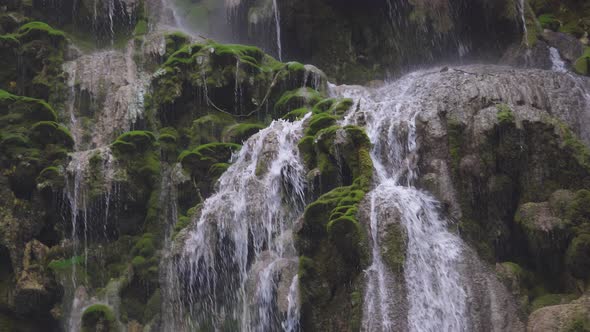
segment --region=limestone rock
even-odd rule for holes
[[[527,332],[549,332],[582,331],[588,331],[590,328],[590,295],[586,294],[580,298],[568,304],[550,306],[539,309],[534,312],[529,316],[527,328]]]

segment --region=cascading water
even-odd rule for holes
[[[294,246],[292,230],[304,207],[305,172],[299,154],[297,143],[302,134],[304,120],[292,122],[276,121],[247,141],[229,169],[220,177],[217,193],[207,199],[186,238],[177,263],[177,304],[182,303],[188,305],[188,312],[182,310],[183,305],[178,305],[179,310],[167,330],[213,329],[217,330],[226,328],[244,331],[297,330],[298,322],[297,280],[296,275],[298,261]]]
[[[367,279],[364,309],[363,329],[367,331],[394,331],[407,324],[407,331],[469,331],[469,321],[466,308],[467,292],[458,268],[462,260],[462,244],[459,237],[447,231],[447,221],[439,215],[436,201],[427,194],[413,186],[417,176],[417,148],[416,121],[419,111],[412,107],[413,102],[409,88],[414,75],[410,75],[401,81],[375,91],[359,88],[337,87],[335,93],[360,100],[368,135],[374,147],[371,153],[375,169],[376,187],[370,194],[370,234],[372,242],[372,264],[366,271]],[[380,250],[380,234],[387,224],[401,223],[407,237],[406,261],[403,269],[406,289],[407,314],[405,318],[393,312],[395,294],[391,294],[393,283],[399,282],[384,263]],[[358,114],[352,114],[346,117],[345,124],[356,121]]]
[[[550,52],[550,56],[552,64],[552,70],[558,72],[564,73],[568,71],[567,70],[565,62],[561,57],[558,50],[553,47],[548,48]]]

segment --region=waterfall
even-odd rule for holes
[[[244,331],[268,331],[283,328],[288,331],[297,330],[298,320],[297,279],[296,275],[298,260],[293,241],[293,229],[304,208],[305,176],[304,167],[300,158],[297,144],[302,134],[304,120],[291,123],[279,119],[249,139],[235,157],[232,165],[219,179],[217,192],[205,201],[201,211],[188,232],[176,266],[178,279],[176,283],[178,298],[175,302],[187,304],[189,312],[176,312],[175,330],[212,329],[218,330],[226,328]]]
[[[561,57],[558,50],[554,47],[549,48],[550,52],[550,56],[552,64],[552,70],[558,72],[564,73],[568,71],[567,70],[566,65],[564,61]]]
[[[412,82],[420,74],[414,74],[376,91],[353,87],[336,87],[340,95],[361,100],[368,135],[374,146],[371,153],[375,169],[375,187],[369,194],[371,206],[370,215],[370,231],[372,250],[372,265],[366,270],[367,278],[363,324],[363,331],[394,331],[406,324],[409,331],[469,331],[466,303],[468,291],[459,272],[463,251],[461,239],[447,230],[447,221],[439,215],[438,203],[426,193],[413,187],[418,174],[416,120],[420,110],[414,109],[410,86]],[[391,294],[394,284],[398,281],[381,258],[380,234],[387,225],[400,223],[407,237],[407,246],[403,277],[405,281],[407,307],[407,321],[393,321],[396,314],[392,311],[396,294]],[[354,113],[345,118],[345,123],[356,122]]]

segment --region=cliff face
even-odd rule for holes
[[[446,312],[429,321],[433,329],[515,331],[586,331],[589,327],[588,285],[590,280],[590,82],[587,78],[588,5],[581,1],[397,1],[242,1],[179,3],[105,0],[101,1],[8,2],[0,7],[0,184],[0,331],[65,331],[274,330],[420,330],[425,316]],[[169,27],[198,28],[205,35],[257,44],[275,57],[254,46],[222,43],[173,31]],[[428,63],[449,65],[416,71],[388,83],[380,80]],[[453,65],[457,61],[487,61],[514,65]],[[334,86],[330,82],[371,83],[366,86]],[[276,58],[314,63],[283,62]]]

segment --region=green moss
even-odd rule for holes
[[[60,144],[69,147],[73,147],[74,143],[74,139],[68,129],[64,126],[56,122],[50,121],[41,121],[34,124],[31,129],[33,137],[39,143],[43,145],[52,143],[56,144]]]
[[[397,223],[390,224],[386,227],[385,234],[381,247],[381,253],[384,260],[391,269],[395,271],[402,271],[405,263],[407,240],[407,236],[402,226]]]
[[[131,254],[134,255],[140,255],[144,257],[152,257],[155,253],[155,248],[154,235],[151,233],[145,233],[136,243],[133,248]]]
[[[15,112],[22,113],[28,119],[35,121],[57,121],[57,114],[49,104],[43,100],[22,96],[14,95],[4,90],[0,89],[0,110],[0,114],[6,114],[7,112]]]
[[[206,144],[222,140],[224,131],[227,128],[236,124],[234,118],[230,115],[218,112],[219,113],[212,113],[202,116],[194,121],[191,129],[192,135],[190,140],[192,144]]]
[[[549,306],[556,305],[565,304],[569,303],[577,298],[577,296],[573,294],[545,294],[534,299],[531,304],[531,312],[544,307]]]
[[[197,147],[192,150],[187,150],[181,153],[178,161],[187,166],[192,165],[197,166],[205,164],[209,166],[215,163],[228,161],[233,153],[241,148],[240,145],[232,143],[208,143]]]
[[[292,110],[307,106],[311,107],[321,101],[321,95],[316,90],[309,88],[301,88],[294,90],[285,92],[281,97],[275,104],[275,110],[280,114],[286,114]]]
[[[332,126],[337,122],[337,118],[329,114],[325,113],[320,113],[312,116],[310,120],[309,125],[306,131],[306,135],[313,136],[317,134],[321,130]]]
[[[579,58],[574,62],[574,69],[578,74],[582,75],[586,75],[586,76],[590,74],[589,67],[590,57],[586,56],[583,56]]]
[[[17,47],[20,42],[19,43],[18,35],[16,34],[3,34],[5,35],[0,35],[0,44],[3,45],[9,45],[12,47]]]
[[[564,124],[560,124],[559,127],[563,141],[563,144],[568,151],[586,171],[586,172],[590,172],[590,151],[586,145],[578,139],[576,137],[574,133]]]
[[[254,123],[239,123],[241,124],[236,124],[228,127],[225,131],[223,135],[224,141],[228,142],[237,143],[241,143],[247,140],[251,136],[255,134],[259,131],[265,128],[265,126],[260,124]]]
[[[590,318],[589,318],[587,313],[583,311],[577,313],[571,322],[568,322],[566,327],[565,332],[586,332],[590,331]]]
[[[282,119],[289,121],[296,121],[301,119],[307,114],[312,111],[312,110],[306,107],[302,107],[304,108],[299,108],[289,112],[283,116],[282,115]]]
[[[80,256],[74,256],[72,257],[67,259],[53,260],[47,265],[49,269],[53,270],[54,272],[59,273],[66,271],[68,271],[75,265],[80,265],[84,263],[84,257]]]
[[[45,36],[50,37],[52,41],[56,41],[65,40],[65,33],[62,31],[53,28],[47,24],[42,22],[34,21],[25,24],[19,28],[17,32],[20,39],[28,41],[36,39],[41,39]]]
[[[148,29],[148,25],[147,20],[143,19],[140,19],[136,24],[133,34],[136,36],[144,35],[147,33]]]
[[[561,26],[561,22],[552,14],[543,14],[538,17],[539,22],[544,29],[548,29],[550,30],[557,31],[560,27]]]
[[[322,100],[316,104],[314,105],[314,109],[318,110],[320,112],[326,112],[336,103],[336,99],[334,98],[328,98]]]
[[[123,134],[119,136],[112,146],[117,152],[122,153],[126,153],[129,147],[133,146],[135,152],[142,152],[154,146],[154,144],[156,141],[155,137],[153,133],[148,131],[131,131]],[[121,150],[118,148],[124,148]]]
[[[572,224],[577,225],[586,224],[590,224],[590,191],[584,189],[575,193],[574,197],[571,202],[567,205],[566,212],[565,210],[566,217]]]
[[[569,269],[576,278],[586,279],[590,277],[590,233],[584,233],[576,236],[570,244],[566,256],[566,263]]]
[[[133,267],[138,268],[145,266],[146,262],[146,258],[145,258],[142,256],[136,256],[132,259],[131,263]]]
[[[305,66],[302,64],[298,62],[288,62],[287,65],[289,71],[292,72],[300,72],[298,71],[304,72],[305,70]]]
[[[185,228],[190,225],[191,221],[191,220],[189,217],[185,216],[180,216],[178,219],[178,220],[174,226],[172,237],[174,240],[180,231],[181,231]]]
[[[106,332],[113,332],[118,331],[116,319],[114,314],[112,310],[109,306],[102,304],[95,304],[85,309],[82,316],[82,332],[89,332],[96,331],[99,325],[101,327],[101,331]]]
[[[499,104],[495,106],[498,110],[497,117],[498,122],[502,125],[505,125],[513,123],[515,119],[513,113],[511,109],[508,105],[504,104]]]

